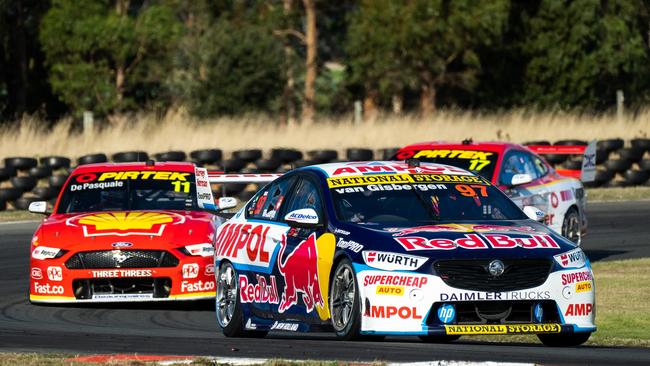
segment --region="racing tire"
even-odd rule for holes
[[[112,155],[112,161],[117,163],[128,162],[146,162],[149,157],[147,153],[143,151],[130,151],[126,152],[119,152]]]
[[[603,185],[607,183],[613,179],[615,175],[615,173],[609,170],[597,170],[595,176],[595,182],[598,186]]]
[[[241,301],[240,299],[238,277],[236,271],[230,262],[225,261],[220,265],[218,274],[216,278],[217,284],[215,303],[215,308],[217,321],[222,330],[223,334],[227,337],[247,337],[260,338],[265,336],[269,332],[263,331],[252,331],[244,329],[244,325]]]
[[[337,337],[341,340],[360,340],[364,338],[360,333],[361,325],[361,312],[359,291],[356,276],[351,261],[347,258],[343,258],[337,265],[331,278],[329,300],[329,308],[331,316],[331,322]]]
[[[37,197],[32,197],[34,196],[30,197],[21,197],[13,201],[12,200],[12,204],[16,210],[28,210],[29,206],[32,202],[35,202],[41,200]]]
[[[399,150],[399,148],[385,148],[379,150],[379,157],[383,160],[394,160],[393,158]]]
[[[52,175],[52,168],[49,166],[39,166],[31,168],[30,168],[28,172],[28,175],[37,179],[47,178],[48,177]]]
[[[644,154],[644,150],[635,148],[622,148],[617,151],[621,159],[627,160],[632,162],[636,162],[640,161]]]
[[[95,153],[97,154],[92,154],[84,155],[78,158],[77,161],[78,165],[83,165],[108,162],[108,158],[105,154],[101,153]]]
[[[606,150],[610,152],[617,150],[623,147],[625,142],[621,139],[606,139],[604,140],[599,140],[597,143],[597,148],[601,149],[601,148]]]
[[[27,170],[36,166],[37,166],[37,160],[33,158],[25,157],[9,157],[4,159],[4,163],[5,167],[12,167],[18,170]]]
[[[272,172],[278,169],[282,164],[283,163],[279,160],[273,159],[259,159],[254,163],[255,165],[260,171],[265,172]]]
[[[6,201],[2,200],[0,200],[0,211],[5,211],[6,209]]]
[[[589,144],[585,141],[581,140],[559,140],[555,142],[554,145],[559,146],[585,146]]]
[[[628,185],[642,185],[650,179],[650,172],[641,170],[635,170],[629,169],[623,174],[625,181]]]
[[[312,165],[317,164],[317,162],[312,160],[302,160],[302,159],[294,162],[293,165],[296,168],[298,168]]]
[[[251,149],[249,150],[238,150],[233,152],[233,158],[241,160],[248,163],[253,162],[259,160],[262,156],[262,151],[258,149]]]
[[[271,159],[279,160],[283,163],[286,164],[294,162],[303,158],[303,153],[297,150],[293,149],[271,149]]]
[[[609,151],[605,150],[607,149],[598,148],[596,151],[596,164],[598,165],[602,164],[609,159]]]
[[[12,201],[17,199],[22,196],[23,192],[21,189],[15,188],[0,188],[0,200],[3,201]]]
[[[60,189],[64,185],[68,178],[68,175],[54,175],[50,177],[49,177],[48,181],[50,187],[58,188]]]
[[[34,177],[30,176],[20,176],[16,177],[13,177],[10,179],[12,186],[18,189],[20,189],[24,192],[30,191],[37,185],[38,179]]]
[[[319,163],[328,163],[338,159],[338,154],[336,150],[311,150],[313,151],[308,151],[308,154],[311,159]]]
[[[40,199],[47,201],[54,198],[58,195],[59,191],[59,188],[53,187],[35,187],[32,192],[34,195]]]
[[[165,162],[163,161],[176,162],[180,162],[185,161],[187,156],[185,152],[183,151],[168,151],[166,152],[158,153],[154,155],[155,160],[158,161]]]
[[[221,162],[221,166],[223,170],[227,173],[238,172],[248,164],[244,161],[240,159],[226,159]]]
[[[631,140],[631,147],[639,149],[645,151],[650,151],[650,139],[646,138],[637,138]]]
[[[346,157],[348,161],[366,161],[373,160],[374,156],[373,152],[371,149],[359,148],[350,148],[346,150]]]
[[[638,163],[640,170],[646,171],[650,171],[650,159],[645,159],[647,160],[643,160]]]
[[[564,162],[563,166],[565,169],[572,170],[581,170],[582,168],[582,161],[580,160],[568,160]]]
[[[586,342],[590,338],[591,332],[583,332],[585,333],[561,334],[538,334],[537,337],[544,345],[552,347],[573,347],[578,346]]]
[[[616,173],[622,173],[631,167],[631,162],[627,160],[619,159],[615,159],[613,160],[609,160],[604,163],[604,165],[607,169]]]
[[[1,168],[0,169],[0,182],[8,180],[12,177],[16,177],[16,171],[14,168],[10,167],[3,167]]]
[[[427,343],[447,343],[452,342],[458,340],[462,336],[458,335],[421,335],[417,337],[424,342]]]
[[[578,245],[582,244],[581,243],[581,223],[579,213],[575,207],[571,207],[567,212],[564,217],[562,228],[562,236],[563,236]]]
[[[52,169],[52,170],[64,168],[70,168],[71,162],[70,158],[59,156],[47,156],[39,159],[40,165],[48,167]]]
[[[195,150],[190,152],[190,157],[194,160],[202,164],[215,164],[222,160],[223,155],[222,150],[218,149],[207,149],[205,150]]]

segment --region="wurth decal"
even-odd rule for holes
[[[554,258],[559,265],[564,268],[579,268],[583,267],[586,263],[586,257],[583,251],[579,248],[567,252],[559,255],[555,255]]]
[[[307,312],[311,312],[316,305],[323,307],[325,306],[319,282],[318,273],[318,257],[316,241],[316,234],[314,233],[301,243],[283,260],[284,253],[287,245],[286,240],[286,236],[283,235],[278,256],[278,265],[279,271],[283,276],[285,281],[285,285],[278,311],[282,313],[298,303],[298,294],[300,293]]]
[[[504,234],[466,234],[461,237],[456,239],[446,239],[440,238],[428,239],[423,237],[415,236],[396,237],[395,239],[402,247],[408,251],[427,250],[453,250],[458,248],[474,250],[489,249],[507,249],[519,247],[526,249],[556,249],[560,247],[551,236],[541,234],[539,235],[529,235],[521,234],[516,237]]]

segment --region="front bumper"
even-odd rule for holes
[[[363,265],[355,265],[359,287],[362,311],[362,334],[408,335],[453,335],[508,334],[570,333],[595,331],[595,290],[589,264],[582,268],[561,270],[550,273],[545,282],[538,287],[506,292],[486,292],[466,290],[450,287],[438,276],[411,272],[393,271],[379,271]],[[442,306],[453,309],[448,316],[438,315]],[[539,303],[540,315],[535,315],[535,308]]]

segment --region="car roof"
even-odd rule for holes
[[[464,169],[448,165],[442,164],[421,162],[419,166],[409,166],[406,162],[386,161],[356,161],[354,162],[343,162],[313,165],[298,169],[296,170],[317,170],[322,172],[327,178],[347,176],[372,175],[393,174],[430,174],[453,175],[475,175]]]
[[[130,163],[101,163],[82,165],[79,166],[74,169],[73,174],[93,173],[97,172],[116,171],[152,170],[186,172],[194,172],[194,164],[190,162],[156,162],[152,165],[149,165],[145,162],[134,162]]]
[[[465,143],[459,142],[437,141],[431,141],[427,142],[422,142],[413,144],[400,148],[400,150],[418,150],[436,148],[452,149],[475,150],[482,150],[494,152],[501,152],[510,148],[523,149],[522,145],[508,142],[471,142]]]

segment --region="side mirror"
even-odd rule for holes
[[[540,210],[533,206],[524,206],[523,211],[529,218],[538,222],[543,222],[545,217],[544,213]]]
[[[237,199],[233,197],[220,197],[217,201],[217,208],[219,211],[236,207],[238,203]]]
[[[45,201],[36,201],[29,204],[28,211],[32,213],[44,214],[48,214],[47,207],[47,202]]]
[[[318,215],[314,209],[310,208],[305,208],[292,211],[287,214],[284,219],[291,227],[306,228],[312,228],[318,226],[320,220]]]
[[[514,176],[513,174],[510,184],[511,186],[515,186],[524,184],[529,183],[533,181],[533,177],[529,174],[515,174]]]

